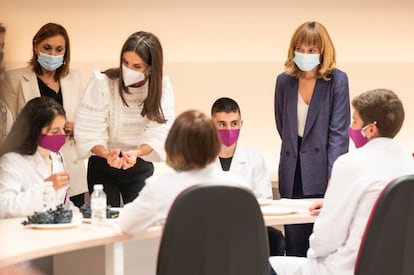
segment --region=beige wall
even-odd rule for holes
[[[7,28],[5,61],[8,68],[22,66],[29,60],[31,52],[31,39],[40,26],[47,22],[56,22],[65,26],[71,38],[72,54],[72,67],[81,70],[86,84],[90,71],[95,68],[104,69],[117,64],[121,45],[129,34],[138,30],[151,31],[159,37],[163,45],[165,57],[165,73],[170,75],[175,89],[177,113],[190,108],[197,108],[209,113],[211,103],[219,96],[231,96],[240,103],[244,122],[241,141],[261,151],[274,175],[277,168],[280,140],[276,132],[273,114],[273,98],[275,78],[282,70],[290,37],[295,28],[304,21],[317,20],[326,26],[332,37],[338,53],[338,67],[347,72],[350,80],[351,96],[372,88],[383,87],[393,89],[404,101],[408,117],[398,138],[414,152],[414,114],[410,105],[414,98],[411,81],[414,70],[414,2],[410,0],[388,1],[384,0],[314,1],[242,0],[211,0],[207,1],[191,0],[120,0],[116,1],[102,0],[64,0],[58,1],[0,0],[0,20]]]

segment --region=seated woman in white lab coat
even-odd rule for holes
[[[165,145],[167,164],[173,168],[176,172],[172,174],[166,174],[154,175],[146,180],[146,184],[136,199],[124,207],[120,214],[119,221],[119,225],[124,232],[132,234],[142,231],[157,223],[162,223],[166,218],[169,210],[174,200],[184,189],[197,184],[216,184],[248,186],[247,182],[239,176],[222,171],[215,163],[221,147],[221,143],[216,130],[214,122],[206,115],[196,110],[191,110],[183,113],[176,118],[168,134]]]
[[[56,192],[55,204],[64,204],[69,207],[69,201],[67,197],[67,192],[69,185],[69,174],[64,169],[63,160],[59,151],[65,142],[65,112],[62,106],[53,99],[48,97],[39,97],[31,100],[27,103],[17,118],[0,149],[0,218],[10,218],[31,215],[36,211],[43,211],[43,198],[42,194],[47,181],[51,181]]]

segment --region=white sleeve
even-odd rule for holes
[[[163,124],[158,123],[154,121],[150,121],[147,126],[143,134],[142,139],[142,144],[148,144],[154,150],[149,154],[141,158],[147,161],[153,161],[157,162],[165,160],[165,156],[164,144],[170,128],[173,122],[175,117],[174,108],[174,93],[173,88],[168,77],[167,76],[163,78],[161,105],[162,111],[164,115],[167,122]]]
[[[257,159],[256,164],[254,168],[253,169],[254,189],[253,191],[256,197],[260,199],[273,199],[272,182],[271,184],[270,174],[264,159],[262,155],[258,154],[256,154],[255,158]]]
[[[74,132],[76,143],[76,147],[79,159],[86,159],[92,154],[91,149],[96,145],[100,145],[107,146],[108,134],[107,120],[109,109],[110,88],[106,76],[98,71],[95,71],[88,84],[78,108],[75,118],[75,128]]]
[[[308,258],[325,257],[338,249],[347,240],[349,233],[349,229],[355,214],[361,194],[364,192],[364,185],[360,183],[366,179],[353,179],[348,176],[354,171],[339,158],[334,164],[334,169],[332,170],[331,183],[328,188],[324,198],[323,207],[319,215],[315,221],[312,234],[309,238],[310,247],[307,253]]]
[[[28,165],[22,156],[13,153],[9,153],[2,156],[0,160],[0,219],[4,218],[21,217],[31,215],[36,211],[42,210],[42,197],[44,186],[42,179],[39,177],[32,176],[32,167],[22,168]]]
[[[152,189],[152,184],[147,182],[146,184],[139,194],[139,196],[133,201],[125,205],[120,214],[118,221],[120,228],[125,232],[129,234],[135,234],[144,231],[150,227],[156,224],[158,220],[156,203],[157,203],[156,191]]]

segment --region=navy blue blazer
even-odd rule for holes
[[[304,130],[300,153],[298,149],[297,104],[298,100],[298,79],[285,73],[281,74],[277,77],[274,102],[276,125],[282,141],[278,174],[279,191],[282,197],[291,198],[297,159],[299,153],[301,167],[303,191],[304,196],[315,195],[321,195],[325,193],[332,166],[337,157],[347,152],[349,144],[348,129],[350,122],[350,105],[348,81],[347,75],[336,68],[332,73],[332,78],[328,81],[317,79],[309,107]]]

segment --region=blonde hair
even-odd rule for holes
[[[325,27],[321,24],[317,22],[311,21],[312,22],[307,22],[299,26],[294,33],[291,39],[288,51],[288,57],[284,64],[286,73],[296,77],[298,77],[302,72],[293,61],[294,57],[295,48],[301,45],[315,46],[319,48],[320,52],[320,63],[317,75],[318,78],[322,78],[325,80],[330,80],[332,71],[335,69],[336,61],[336,52],[331,39]]]

